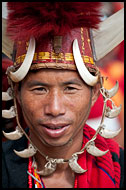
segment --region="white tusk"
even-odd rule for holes
[[[2,19],[2,51],[5,55],[11,59],[12,59],[13,49],[14,42],[11,40],[10,39],[7,34],[7,19],[3,18]]]
[[[83,173],[87,171],[87,170],[82,169],[81,167],[77,162],[78,157],[79,156],[75,155],[69,160],[69,165],[72,170],[76,173]]]
[[[95,146],[94,142],[93,142],[89,143],[89,144],[86,149],[88,153],[92,155],[97,157],[98,156],[102,156],[106,154],[109,150],[103,151],[99,149]]]
[[[119,84],[117,80],[115,85],[112,89],[108,90],[107,91],[107,97],[110,98],[114,96],[117,92],[119,87]]]
[[[20,139],[23,135],[23,133],[18,129],[20,128],[16,127],[16,130],[12,132],[7,133],[3,131],[2,131],[5,137],[10,140],[16,140]]]
[[[117,117],[121,111],[122,105],[119,105],[121,106],[111,109],[108,107],[106,108],[105,115],[106,117],[111,118]]]
[[[34,57],[35,49],[35,39],[32,37],[29,42],[28,50],[24,60],[22,64],[18,70],[14,72],[10,71],[9,74],[9,75],[12,80],[12,81],[17,82],[18,82],[24,79],[24,78],[27,74],[29,70],[32,63],[33,57]]]
[[[124,8],[122,8],[122,9],[115,13],[99,24],[99,28],[98,30],[94,29],[91,31],[92,33],[91,39],[92,37],[91,43],[92,41],[93,54],[95,61],[98,61],[106,55],[117,46],[124,40]]]
[[[81,54],[79,48],[77,39],[75,39],[73,43],[73,53],[75,61],[76,66],[80,75],[82,78],[88,85],[93,86],[97,83],[98,79],[98,76],[93,76],[88,70],[85,65],[81,56]]]
[[[28,148],[23,150],[24,151],[18,151],[14,150],[15,153],[20,157],[24,158],[28,158],[35,155],[37,151],[33,146],[34,145],[29,144]]]
[[[7,92],[2,92],[2,101],[8,101],[13,99],[13,97],[9,94],[12,93],[11,90],[11,88],[8,88]]]
[[[13,106],[9,109],[11,110],[2,110],[2,117],[5,118],[10,119],[15,117],[16,115],[14,106]]]
[[[115,131],[111,131],[107,129],[103,128],[102,127],[99,133],[102,137],[107,138],[113,138],[118,135],[121,130],[121,127],[119,130]]]

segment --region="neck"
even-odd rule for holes
[[[81,149],[82,145],[83,138],[83,134],[82,130],[84,129],[81,129],[76,135],[65,144],[60,146],[52,146],[45,143],[42,143],[37,137],[35,141],[35,135],[30,134],[30,137],[33,143],[40,151],[37,151],[36,156],[35,154],[35,159],[37,163],[38,169],[39,170],[41,170],[47,162],[48,161],[44,158],[47,156],[50,158],[54,158],[59,159],[61,158],[67,160],[71,158],[72,154],[79,151]],[[57,170],[59,167],[60,171],[62,167],[62,171],[63,170],[67,168],[68,168],[68,163],[64,163],[66,164],[58,164]],[[34,141],[32,138],[34,135]],[[41,150],[42,154],[40,152]],[[43,155],[44,153],[45,157]]]

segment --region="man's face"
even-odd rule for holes
[[[83,134],[83,127],[86,120],[89,114],[92,102],[92,94],[91,87],[87,86],[82,80],[79,76],[77,72],[64,70],[65,71],[50,69],[41,69],[36,72],[30,72],[24,80],[21,85],[21,89],[18,93],[18,100],[21,106],[25,120],[27,124],[30,129],[30,133],[33,138],[37,138],[43,143],[49,146],[61,146],[67,144],[72,138],[76,138],[77,133]]]

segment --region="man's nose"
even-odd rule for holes
[[[65,109],[63,97],[62,93],[61,93],[57,91],[56,91],[52,93],[51,92],[47,99],[47,101],[45,107],[45,113],[46,115],[50,115],[54,117],[61,116],[59,115],[64,115],[65,113]]]

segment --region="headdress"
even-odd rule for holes
[[[123,10],[116,13],[103,22],[100,22],[100,17],[99,10],[101,6],[99,2],[28,2],[9,2],[8,7],[9,13],[7,23],[7,34],[9,34],[9,39],[13,40],[13,51],[10,47],[6,49],[5,42],[8,46],[6,34],[3,38],[3,51],[11,58],[13,53],[14,66],[8,68],[7,73],[9,81],[13,91],[13,83],[23,80],[31,68],[32,69],[49,68],[75,70],[77,69],[84,82],[93,87],[99,80],[102,84],[102,78],[98,69],[94,62],[97,61],[107,54],[123,40]],[[104,124],[103,124],[105,116],[110,118],[115,117],[119,114],[121,107],[116,107],[112,101],[112,110],[106,104],[107,100],[111,100],[110,98],[115,95],[118,89],[118,81],[116,84],[111,90],[105,90],[102,85],[100,90],[104,99],[104,105],[102,119],[100,124],[95,134],[90,141],[87,142],[83,149],[78,152],[73,154],[72,157],[67,160],[50,158],[42,153],[38,148],[34,146],[32,142],[19,123],[16,100],[14,96],[14,105],[8,110],[2,110],[2,117],[12,118],[16,116],[18,126],[14,132],[9,134],[4,132],[5,136],[13,140],[20,138],[24,133],[30,143],[28,148],[23,151],[19,152],[15,150],[16,154],[22,157],[26,157],[33,156],[38,151],[43,155],[48,162],[40,173],[43,175],[49,175],[56,170],[56,165],[60,163],[68,162],[70,167],[77,173],[82,173],[88,171],[83,169],[77,164],[78,154],[82,154],[85,150],[90,154],[97,156],[101,156],[107,153],[109,150],[102,151],[95,147],[95,140],[98,134],[106,138],[110,138],[118,134],[120,131],[112,132],[106,131]],[[3,23],[3,28],[6,29],[6,19]],[[3,96],[2,98],[5,102],[10,99],[5,100]]]

